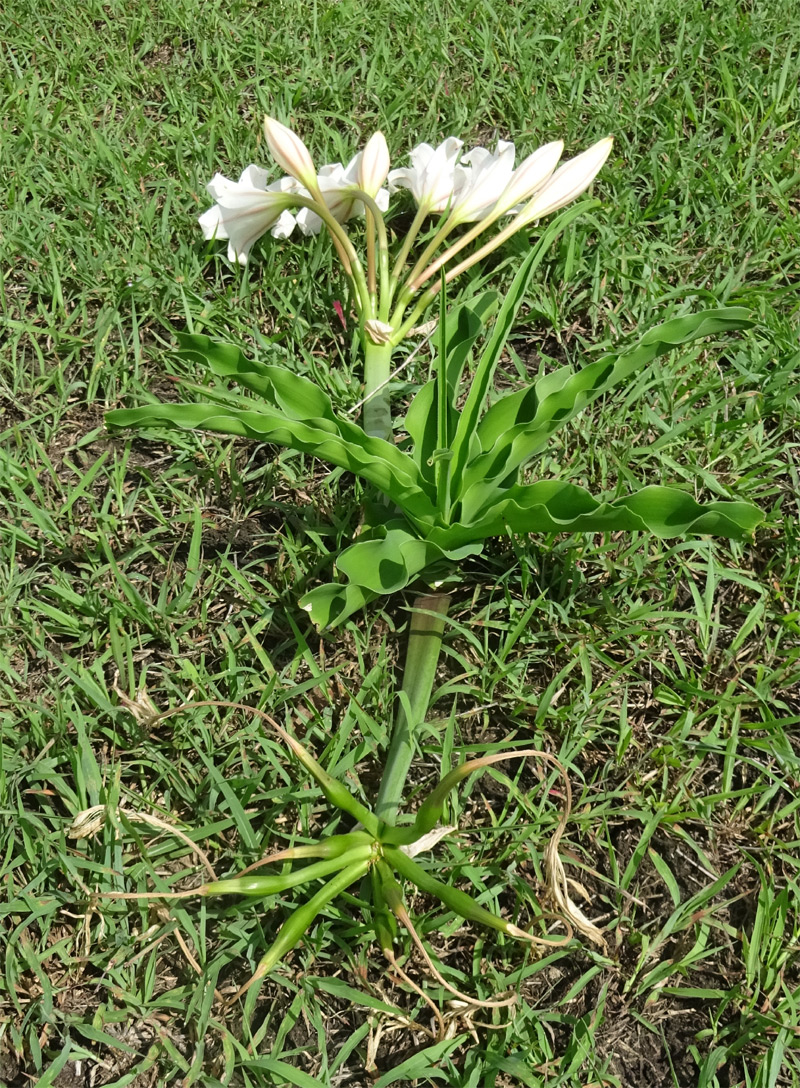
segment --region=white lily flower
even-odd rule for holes
[[[525,158],[515,170],[493,209],[495,215],[501,215],[532,197],[553,174],[563,150],[563,141],[558,140],[542,146]]]
[[[359,152],[344,168],[341,163],[327,164],[319,169],[317,176],[317,186],[330,212],[338,222],[343,223],[353,216],[364,214],[364,203],[355,196],[355,190],[361,188],[360,175],[364,152]],[[319,215],[310,208],[302,208],[297,214],[297,224],[304,235],[314,235],[320,232],[323,222]],[[380,212],[386,211],[389,203],[389,191],[384,188],[379,188],[373,195]],[[300,195],[309,196],[307,190],[298,188]]]
[[[454,137],[449,137],[436,148],[426,143],[421,143],[410,152],[411,166],[394,170],[389,173],[388,178],[390,193],[405,187],[410,190],[419,208],[429,213],[439,213],[445,210],[458,193],[466,178],[464,170],[459,171],[457,163],[464,142]]]
[[[242,173],[237,183],[217,172],[207,186],[207,190],[217,202],[197,219],[206,239],[228,239],[228,259],[245,265],[252,247],[256,240],[269,230],[275,238],[288,238],[295,226],[295,217],[287,210],[291,203],[287,198],[295,185],[293,179],[285,177],[267,185],[267,171],[251,164]]]
[[[512,222],[519,228],[532,221],[558,210],[575,199],[587,189],[609,156],[613,143],[613,137],[606,137],[582,153],[568,161],[557,170],[535,195]]]
[[[513,171],[515,152],[514,143],[499,141],[494,154],[484,147],[476,147],[461,157],[459,168],[466,168],[459,190],[450,210],[450,221],[454,224],[482,220],[493,208],[511,180]]]
[[[290,129],[273,118],[266,116],[264,122],[264,130],[268,145],[275,160],[288,174],[295,178],[308,189],[314,189],[316,173],[311,156],[301,138]]]

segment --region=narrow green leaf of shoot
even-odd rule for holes
[[[302,744],[289,734],[282,731],[282,737],[302,764],[309,772],[318,784],[326,797],[331,803],[360,822],[373,837],[377,837],[379,825],[378,818],[349,792],[343,784],[335,779],[326,772]]]
[[[447,907],[466,920],[481,924],[513,937],[536,941],[537,939],[520,928],[481,906],[468,894],[436,879],[398,848],[393,846],[384,846],[384,860],[402,876],[413,883],[422,891],[439,899]]]
[[[323,860],[285,874],[254,874],[231,878],[209,883],[198,889],[196,894],[208,896],[227,895],[250,896],[264,896],[281,893],[289,889],[329,875],[333,873],[368,859],[372,853],[372,845],[368,843],[352,848],[344,854]]]
[[[340,894],[366,874],[370,866],[370,859],[364,859],[346,867],[321,888],[310,900],[295,909],[284,923],[274,941],[260,962],[253,976],[230,1001],[238,1000],[256,982],[265,977],[285,955],[295,947],[312,924],[319,913]]]
[[[462,781],[471,774],[485,769],[493,764],[510,760],[532,757],[543,759],[554,764],[560,770],[558,764],[549,754],[537,749],[524,749],[498,752],[464,762],[453,769],[445,776],[428,796],[419,808],[414,823],[409,828],[385,829],[382,833],[382,841],[394,845],[405,845],[413,843],[432,831],[442,816],[447,795]]]

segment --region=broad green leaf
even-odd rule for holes
[[[336,627],[351,615],[371,602],[377,595],[369,592],[354,583],[329,583],[318,587],[303,596],[300,601],[300,607],[308,613],[313,623],[322,629]]]
[[[319,587],[304,596],[300,604],[310,615],[313,621],[321,627],[334,627],[375,597],[402,589],[419,575],[439,564],[451,566],[467,556],[481,551],[481,543],[470,543],[455,549],[444,548],[415,532],[405,522],[393,521],[377,530],[371,539],[360,539],[344,551],[337,561],[337,569],[350,580],[344,584],[331,584]]]
[[[461,492],[460,481],[472,448],[482,408],[503,349],[510,333],[531,276],[541,263],[555,238],[565,229],[574,218],[586,211],[587,203],[583,202],[574,206],[551,222],[520,268],[511,285],[499,313],[491,336],[478,362],[463,411],[459,415],[456,431],[452,444],[453,458],[451,469],[451,478],[456,498]]]
[[[239,350],[228,345],[214,343],[206,336],[195,334],[178,337],[183,349],[181,354],[205,361],[215,375],[236,381],[258,395],[272,408],[291,419],[312,424],[327,432],[337,434],[346,441],[354,443],[377,456],[382,456],[403,473],[408,471],[407,458],[391,443],[383,442],[381,447],[376,447],[360,426],[336,413],[329,397],[314,382],[283,367],[261,364],[247,359]],[[259,411],[260,405],[247,405]]]
[[[447,401],[450,407],[448,421],[449,435],[454,434],[457,418],[456,404],[462,373],[469,354],[484,327],[485,322],[497,306],[498,296],[495,291],[487,291],[476,299],[449,312],[445,323],[440,322],[433,344],[439,357],[444,353],[446,360]],[[418,390],[405,416],[405,428],[412,442],[411,455],[422,476],[433,485],[435,480],[435,468],[431,460],[434,452],[441,443],[437,434],[437,382],[433,378]],[[443,327],[446,344],[442,344]]]
[[[500,487],[514,482],[513,473],[545,445],[550,434],[577,414],[597,397],[647,365],[659,356],[694,340],[721,332],[748,328],[753,325],[749,312],[742,308],[730,307],[675,318],[648,331],[636,347],[622,354],[606,356],[575,373],[570,367],[561,368],[541,379],[530,387],[500,399],[489,408],[477,428],[478,444],[481,452],[471,459],[463,472],[462,495],[474,484],[496,479]]]
[[[357,425],[338,420],[289,418],[272,411],[247,410],[211,404],[153,404],[134,409],[113,411],[107,414],[107,422],[115,427],[142,426],[202,430],[246,437],[265,442],[271,442],[314,455],[353,472],[374,485],[411,516],[426,521],[434,519],[437,511],[423,488],[424,482],[412,460],[387,441],[366,435]]]
[[[435,485],[435,470],[431,458],[437,447],[436,380],[431,380],[421,387],[416,394],[406,414],[405,421],[405,428],[411,440],[411,449],[409,454],[416,465],[419,472],[433,489]]]
[[[456,307],[448,311],[446,323],[441,321],[433,341],[436,352],[446,358],[446,395],[455,423],[455,410],[465,365],[471,351],[499,302],[499,294],[491,289],[468,303]],[[444,301],[446,291],[442,289],[441,296]]]
[[[581,487],[564,481],[550,480],[512,487],[503,492],[500,499],[486,508],[484,515],[470,524],[467,520],[468,510],[464,510],[464,523],[431,532],[431,538],[446,548],[453,548],[477,539],[503,535],[510,531],[521,533],[560,531],[576,532],[588,531],[648,530],[660,537],[681,536],[687,533],[704,533],[740,539],[751,533],[763,519],[761,511],[751,504],[733,501],[699,504],[686,492],[670,487],[648,486],[633,494],[608,501],[597,500]]]
[[[427,539],[423,539],[404,528],[393,525],[382,538],[356,542],[342,553],[337,561],[337,568],[353,582],[371,592],[378,594],[390,593],[404,587],[415,577],[435,562],[445,559],[456,561],[474,553],[476,549],[472,544],[453,550],[444,550],[438,545]]]

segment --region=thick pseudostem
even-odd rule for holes
[[[369,435],[381,438],[387,441],[393,441],[393,430],[388,385],[391,369],[392,348],[390,344],[375,344],[365,337],[364,398],[362,421],[364,431]]]
[[[405,783],[413,756],[415,730],[423,722],[429,706],[450,599],[448,594],[434,594],[416,597],[413,604],[403,682],[390,745],[382,778],[375,810],[378,818],[389,824],[394,824],[403,796]]]

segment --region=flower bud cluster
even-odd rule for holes
[[[612,138],[607,137],[556,169],[563,147],[562,140],[544,144],[514,169],[514,143],[499,141],[494,152],[480,146],[463,153],[463,141],[450,136],[437,147],[422,143],[410,152],[411,165],[391,170],[388,148],[383,134],[377,131],[362,150],[345,166],[337,162],[316,169],[307,147],[295,132],[269,116],[264,125],[267,143],[274,160],[288,175],[268,184],[266,171],[254,165],[247,166],[237,183],[217,173],[207,187],[216,204],[198,218],[205,238],[228,239],[228,258],[245,265],[254,242],[268,230],[275,238],[288,238],[296,226],[305,236],[320,233],[324,218],[309,204],[322,204],[339,224],[365,212],[360,192],[370,196],[382,213],[388,209],[390,193],[409,189],[422,215],[447,214],[448,230],[457,225],[485,221],[487,225],[504,215],[514,215],[517,230],[571,202],[587,189],[611,152]],[[306,202],[298,212],[298,196]]]

